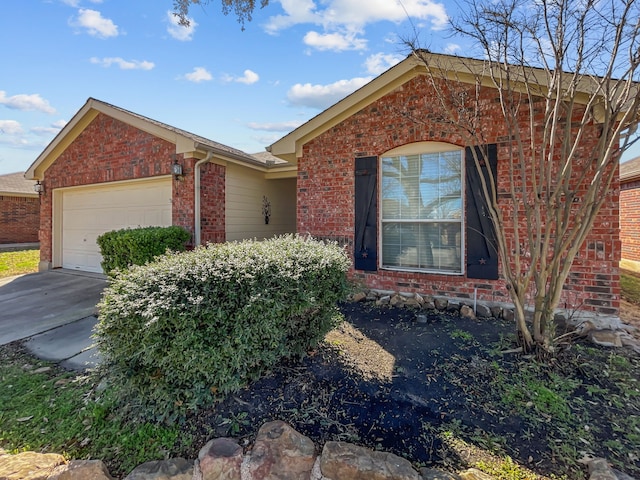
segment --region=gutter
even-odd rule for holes
[[[203,150],[207,152],[207,156],[214,154],[224,158],[225,157],[234,161],[240,162],[242,164],[252,164],[261,167],[265,169],[266,167],[264,163],[257,160],[247,154],[243,155],[239,155],[232,152],[226,151],[221,149],[217,149],[208,145],[196,142],[194,146],[195,150]]]

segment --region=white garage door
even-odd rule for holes
[[[72,269],[102,273],[101,263],[102,259],[96,240],[98,236],[105,232],[118,229],[151,226],[171,226],[171,203],[172,193],[171,178],[158,181],[145,181],[107,186],[97,186],[74,190],[64,191],[62,198],[62,267]]]

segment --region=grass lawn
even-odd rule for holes
[[[0,252],[0,278],[7,277],[36,272],[38,271],[39,255],[39,250],[29,250],[5,252]]]

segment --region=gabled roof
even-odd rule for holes
[[[186,153],[204,157],[208,151],[225,160],[257,167],[267,168],[267,163],[261,159],[237,149],[144,116],[90,97],[84,105],[50,143],[29,168],[25,174],[26,178],[37,179],[42,179],[44,172],[93,120],[100,113],[110,116],[141,130],[163,139],[176,145],[176,154]]]
[[[620,164],[620,182],[625,183],[636,180],[640,179],[640,157],[637,157]]]
[[[500,78],[504,76],[503,66],[488,61],[443,54],[436,54],[424,51],[409,54],[407,58],[375,78],[370,82],[303,124],[271,145],[267,149],[272,154],[291,163],[297,163],[297,158],[301,156],[303,145],[382,97],[393,90],[417,76],[427,74],[427,63],[430,73],[435,76],[453,81],[474,84],[479,81],[481,85],[496,88],[492,77]],[[548,77],[543,69],[531,67],[514,66],[510,74],[513,89],[525,91],[525,86],[533,91],[539,90],[542,95],[547,88]],[[584,104],[594,92],[594,85],[587,79],[579,81],[575,101]]]
[[[17,172],[19,173],[4,174],[0,176],[0,195],[10,196],[31,197],[37,197],[38,195],[34,190],[34,181],[26,179],[23,172]]]

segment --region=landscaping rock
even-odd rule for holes
[[[608,330],[594,330],[589,333],[589,337],[591,341],[595,344],[602,346],[609,347],[621,347],[622,345],[619,332]]]
[[[459,475],[435,469],[422,468],[420,471],[421,476],[423,480],[461,480],[461,477]]]
[[[453,314],[457,314],[460,312],[461,304],[457,302],[453,301],[448,301],[447,304],[446,311],[449,313]]]
[[[376,302],[376,305],[379,306],[385,306],[390,304],[391,298],[391,297],[387,295],[388,296],[383,296],[379,298]]]
[[[363,292],[359,292],[354,294],[352,300],[355,302],[361,302],[367,299],[367,294]]]
[[[474,468],[471,468],[459,474],[459,475],[462,480],[494,480],[494,477]]]
[[[449,303],[447,299],[443,298],[436,298],[433,300],[434,304],[436,310],[442,311],[446,310]]]
[[[497,319],[498,319],[502,318],[503,314],[503,310],[502,307],[498,306],[492,306],[491,308],[490,306],[491,315]]]
[[[490,308],[483,304],[477,304],[476,307],[476,316],[480,318],[489,318],[494,317]]]
[[[462,305],[459,312],[460,316],[464,318],[475,320],[476,316],[472,308],[467,305]]]
[[[378,452],[362,447],[342,442],[327,442],[323,450],[320,465],[322,475],[331,480],[420,480],[420,475],[411,466],[410,462],[398,456],[384,452]]]
[[[627,333],[623,333],[620,337],[621,342],[624,347],[628,347],[634,350],[636,353],[640,353],[640,340],[632,336]]]
[[[390,304],[394,307],[403,306],[405,301],[401,295],[396,294],[391,297]]]
[[[101,460],[72,460],[69,464],[56,467],[47,480],[113,480],[113,478],[104,464]]]
[[[46,454],[42,454],[34,452],[24,452],[14,455],[6,454],[0,455],[0,479],[5,480],[47,480],[57,466],[66,464],[66,461],[62,455],[50,453]]]
[[[423,302],[422,308],[429,311],[433,311],[436,310],[436,305],[435,307],[434,299],[428,297],[424,299],[424,304]]]
[[[247,463],[247,469],[252,480],[274,479],[309,479],[315,460],[315,445],[309,438],[299,433],[282,421],[274,421],[265,424],[260,428]]]
[[[423,300],[422,304],[416,297],[411,297],[413,298],[407,298],[404,300],[404,304],[407,308],[408,307],[420,308],[424,302]]]
[[[164,461],[155,461],[147,462],[135,468],[130,474],[126,476],[124,480],[192,480],[194,472],[193,461],[180,458],[176,458]]]
[[[511,322],[515,321],[515,314],[513,310],[509,309],[503,309],[502,312],[502,318],[507,321]]]
[[[588,466],[589,476],[589,480],[618,480],[618,479],[614,472],[610,468],[606,459],[602,458],[595,458],[589,461]]]
[[[200,450],[196,464],[195,469],[199,471],[201,480],[241,480],[241,468],[243,460],[243,448],[233,440],[228,438],[218,438],[210,441]]]

